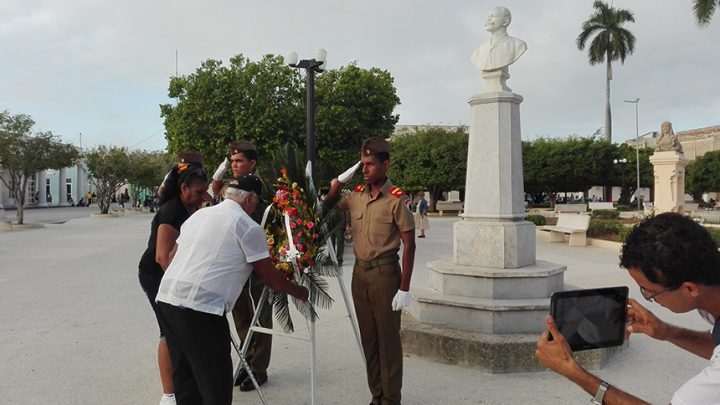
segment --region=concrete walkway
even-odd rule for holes
[[[147,242],[152,215],[147,214],[113,218],[77,218],[58,225],[48,220],[45,228],[0,233],[0,404],[158,404],[161,392],[156,363],[157,329],[151,309],[137,281],[137,264]],[[406,356],[403,404],[587,404],[589,396],[567,381],[551,372],[493,375],[474,370],[434,363],[420,358]],[[335,279],[330,281],[336,302],[331,311],[322,312],[317,326],[318,370],[317,404],[366,404],[370,400],[363,367]],[[706,362],[671,345],[636,335],[629,346],[598,375],[652,403],[668,403],[673,390],[703,367]],[[566,282],[570,286],[586,287],[630,285],[632,297],[639,298],[639,291],[624,270],[619,269],[617,249],[594,247],[572,248],[564,244],[550,244],[545,234],[538,236],[537,258],[567,265]],[[269,383],[262,387],[269,404],[309,404],[309,344],[297,340],[275,337]],[[451,258],[453,217],[432,218],[427,238],[418,240],[414,286],[427,284],[426,261]],[[669,321],[698,329],[710,329],[695,313],[674,315],[655,304],[649,306]],[[234,404],[260,404],[257,394],[234,391]],[[351,268],[347,264],[343,281],[349,289]],[[296,313],[295,318],[298,333],[303,333],[304,323]],[[352,264],[352,252],[346,253],[345,263]]]

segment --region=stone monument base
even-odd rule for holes
[[[403,346],[403,350],[406,355],[413,355],[446,364],[471,368],[495,374],[508,373],[547,371],[535,358],[535,347],[541,333],[527,334],[490,334],[460,330],[447,327],[427,324],[419,322],[410,313],[403,311],[401,335]],[[626,346],[575,352],[575,358],[585,368],[591,370],[605,367],[609,361]]]

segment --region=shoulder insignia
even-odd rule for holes
[[[363,184],[359,184],[354,190],[354,192],[363,192],[365,189],[365,185]]]
[[[389,193],[391,195],[397,198],[398,198],[402,197],[405,193],[403,190],[395,186],[394,186],[390,188]]]

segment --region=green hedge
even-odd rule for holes
[[[619,234],[621,229],[623,226],[619,223],[617,221],[592,218],[591,219],[587,233],[587,236],[591,237],[606,234]]]
[[[596,209],[591,212],[591,216],[594,218],[603,219],[616,219],[619,217],[620,213],[619,211],[612,209]]]
[[[624,243],[625,243],[627,237],[634,228],[637,225],[632,225],[634,226],[622,226],[618,235],[619,239],[619,242]]]
[[[705,228],[710,234],[717,245],[720,246],[720,228],[710,227],[705,227]]]
[[[532,222],[537,226],[542,226],[546,224],[546,220],[544,216],[540,215],[528,215],[525,220]]]

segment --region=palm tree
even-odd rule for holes
[[[697,19],[699,25],[704,26],[709,24],[712,17],[716,9],[720,4],[720,0],[693,0],[693,10]]]
[[[605,127],[605,138],[608,142],[612,142],[612,134],[610,100],[610,80],[612,80],[612,62],[618,60],[624,63],[626,56],[634,52],[635,42],[635,36],[622,25],[627,22],[634,22],[633,13],[629,10],[612,8],[602,1],[596,0],[593,5],[595,12],[582,25],[582,31],[576,40],[577,45],[580,50],[584,49],[589,38],[594,36],[588,49],[589,63],[593,65],[606,62],[606,104]]]

